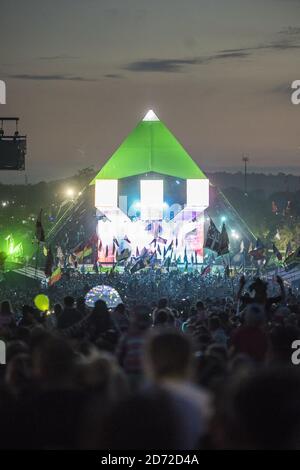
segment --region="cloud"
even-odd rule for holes
[[[105,78],[118,79],[123,79],[124,77],[123,75],[119,74],[109,73],[111,74],[105,74],[104,76]]]
[[[72,76],[60,74],[50,74],[46,75],[32,74],[11,74],[6,76],[9,78],[24,80],[48,81],[95,81],[96,79],[87,78],[79,76]]]
[[[193,65],[197,63],[197,59],[157,59],[152,58],[144,60],[135,61],[125,65],[124,69],[127,70],[137,72],[181,72],[186,65]]]
[[[223,59],[225,60],[234,59],[239,59],[247,57],[249,55],[247,52],[237,51],[227,52],[229,51],[223,52],[214,55],[202,57],[196,57],[187,59],[183,58],[175,59],[156,59],[152,58],[138,61],[131,62],[123,67],[125,70],[136,72],[159,72],[178,73],[184,71],[185,68],[190,66],[206,64],[215,61]]]
[[[259,51],[277,50],[282,51],[293,49],[300,49],[300,27],[295,27],[289,26],[276,33],[276,37],[272,41],[255,45],[250,47],[246,47],[235,49],[225,49],[218,52],[222,54],[241,53],[246,53],[249,55]]]
[[[37,58],[37,60],[46,61],[67,60],[73,60],[81,58],[78,56],[74,56],[66,54],[59,54],[61,55],[47,56],[41,56]]]

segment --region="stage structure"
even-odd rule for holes
[[[204,226],[204,211],[209,205],[209,181],[201,170],[174,136],[151,109],[144,118],[123,142],[99,172],[91,183],[95,185],[95,205],[97,209],[98,227],[98,260],[102,263],[111,263],[128,256],[137,258],[146,252],[153,253],[156,259],[162,261],[167,257],[178,262],[203,262]]]

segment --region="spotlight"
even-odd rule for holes
[[[67,188],[65,191],[66,196],[69,198],[73,198],[75,194],[75,192],[73,188]]]
[[[222,216],[221,219],[222,222],[225,222],[227,220],[226,216]]]

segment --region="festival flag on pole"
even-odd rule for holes
[[[229,253],[229,239],[226,228],[225,223],[223,223],[222,230],[220,235],[219,242],[218,255],[221,256],[226,254]]]
[[[188,272],[188,259],[185,263],[185,265],[184,272]]]
[[[53,285],[60,280],[62,276],[62,272],[60,267],[57,267],[51,275],[48,282],[48,285],[51,286]]]
[[[119,247],[119,243],[117,239],[116,238],[115,236],[113,239],[113,244],[114,244],[118,247]]]
[[[272,213],[277,214],[278,212],[278,207],[276,203],[274,202],[276,201],[272,201]]]
[[[166,250],[166,254],[169,250],[171,250],[173,246],[173,240],[172,240]]]
[[[185,263],[188,263],[187,250],[185,246],[184,253],[184,258],[183,259]]]
[[[123,261],[129,258],[130,254],[130,250],[128,248],[124,248],[121,252],[122,253],[117,253],[116,256],[116,261],[118,262]]]
[[[45,236],[44,229],[42,223],[42,209],[40,209],[40,211],[36,221],[36,233],[35,231],[36,238],[38,241],[39,242],[44,242],[45,240]]]
[[[292,249],[291,242],[289,241],[286,248],[285,257],[286,258],[290,255],[292,254]]]
[[[167,243],[167,239],[164,238],[159,236],[158,238],[157,236],[157,242],[159,243],[166,244]]]
[[[258,238],[257,237],[256,246],[254,250],[253,248],[250,252],[249,250],[249,255],[253,257],[256,261],[262,260],[264,257],[264,246],[260,239]]]
[[[218,252],[219,248],[220,233],[218,229],[216,227],[211,218],[210,220],[210,224],[208,229],[205,243],[204,247],[216,252]]]
[[[288,270],[292,269],[300,264],[300,248],[297,248],[296,250],[285,259],[285,263],[287,270]]]
[[[52,273],[52,269],[54,260],[52,252],[51,247],[49,247],[46,260],[44,272],[45,272],[46,277],[50,277]]]
[[[273,252],[274,254],[279,261],[283,260],[282,259],[282,255],[276,246],[274,242],[273,244],[273,248],[272,246]]]
[[[202,269],[201,276],[204,277],[211,272],[211,265],[207,265],[203,270]]]
[[[150,245],[152,245],[153,243],[155,249],[156,245],[156,241],[157,241],[155,237],[151,242]]]

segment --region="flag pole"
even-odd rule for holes
[[[38,261],[39,257],[40,245],[40,240],[38,240],[38,241],[35,260],[35,280],[37,277],[37,273]]]

